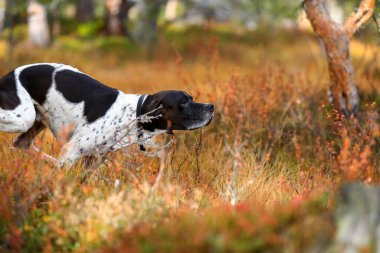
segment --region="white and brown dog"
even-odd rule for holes
[[[149,95],[126,94],[120,91],[107,86],[74,68],[66,65],[53,63],[41,63],[22,66],[4,76],[0,80],[0,131],[22,133],[14,140],[14,146],[19,148],[39,150],[33,144],[34,138],[44,129],[48,127],[57,139],[62,131],[69,130],[64,141],[64,145],[57,160],[45,154],[45,158],[51,160],[58,166],[70,167],[80,158],[86,156],[100,155],[137,143],[144,144],[144,133],[161,132],[172,133],[172,130],[193,130],[209,124],[213,118],[214,108],[212,104],[195,103],[190,95],[181,91],[163,91]],[[143,115],[150,115],[144,120],[140,120]]]

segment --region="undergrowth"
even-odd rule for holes
[[[159,162],[157,158],[145,156],[134,148],[109,154],[104,162],[88,171],[80,162],[69,171],[58,171],[42,161],[38,156],[30,156],[26,151],[10,149],[15,134],[0,133],[0,251],[45,252],[303,252],[327,252],[334,241],[334,203],[336,190],[346,181],[362,181],[372,185],[379,182],[378,162],[376,158],[379,154],[378,89],[374,84],[378,81],[377,49],[355,41],[352,51],[362,103],[360,119],[344,119],[328,105],[326,93],[328,80],[326,67],[314,38],[297,33],[274,39],[274,35],[261,39],[260,34],[221,34],[214,31],[202,32],[189,30],[187,34],[179,31],[166,34],[149,57],[117,39],[100,39],[94,44],[69,37],[58,39],[50,50],[32,50],[22,43],[16,47],[13,66],[34,62],[61,62],[75,66],[105,83],[129,93],[151,93],[164,89],[183,89],[192,94],[197,101],[214,103],[216,109],[213,123],[204,129],[191,132],[176,132],[171,150],[172,155],[166,162],[163,181],[157,189],[152,188],[158,174]],[[48,130],[36,139],[36,145],[55,157],[58,153],[59,146]],[[3,75],[14,67],[7,65],[4,53],[0,70]]]

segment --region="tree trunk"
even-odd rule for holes
[[[304,6],[307,16],[311,23],[314,30],[322,41],[326,54],[328,64],[330,81],[330,90],[332,94],[334,108],[345,115],[348,116],[352,114],[357,115],[359,108],[359,97],[356,86],[355,79],[354,70],[351,62],[349,48],[350,39],[359,28],[363,24],[372,17],[375,5],[375,0],[362,0],[359,8],[348,17],[344,25],[338,24],[332,20],[328,11],[324,0],[304,0]]]
[[[126,25],[127,19],[128,21],[128,16],[129,10],[133,7],[135,3],[131,1],[127,0],[107,0],[106,3],[105,30],[107,34],[112,35],[120,35],[130,37],[129,31]]]
[[[139,14],[138,20],[136,26],[136,39],[140,42],[146,46],[150,46],[154,41],[156,37],[157,29],[157,22],[161,7],[167,2],[164,0],[144,0],[143,5]]]
[[[77,5],[76,14],[77,20],[81,22],[87,22],[92,20],[94,16],[94,4],[93,0],[79,0]]]
[[[339,250],[336,252],[365,252],[365,249],[371,249],[370,252],[380,252],[380,187],[367,185],[360,183],[350,183],[342,186],[337,199],[337,205],[335,217],[337,230],[336,235],[336,242]]]
[[[167,5],[166,3],[165,14],[165,19],[169,21],[174,20],[177,16],[177,12],[178,0],[168,0]]]
[[[49,12],[49,16],[48,16],[50,20],[52,25],[51,27],[52,29],[51,30],[53,37],[58,37],[61,33],[61,12],[60,14],[61,4],[62,0],[53,0],[49,3],[48,8]]]
[[[6,1],[4,0],[0,0],[0,6],[3,6],[1,7],[0,8],[0,36],[2,32],[4,27],[6,12]]]
[[[32,0],[29,4],[27,9],[28,17],[28,25],[29,39],[32,44],[39,47],[46,47],[50,45],[50,34],[48,24],[47,16],[47,12],[44,6],[36,1]]]
[[[9,30],[7,38],[7,53],[8,63],[11,67],[13,64],[13,59],[15,42],[13,34],[14,34],[14,5],[15,5],[14,1],[10,0],[6,0],[5,3],[5,14],[4,27],[8,28]]]

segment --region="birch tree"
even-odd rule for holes
[[[143,0],[140,5],[140,9],[138,14],[138,18],[136,24],[135,39],[139,42],[146,46],[152,45],[155,39],[157,34],[158,24],[157,25],[159,15],[160,13],[161,7],[165,6],[167,0]]]
[[[128,17],[129,10],[132,8],[135,2],[128,0],[106,0],[106,11],[105,22],[106,26],[105,29],[107,34],[114,35],[120,35],[129,37],[130,36],[128,28],[126,24]]]
[[[45,47],[49,46],[50,42],[50,35],[47,16],[47,11],[45,7],[40,3],[35,0],[31,0],[28,5],[27,9],[28,17],[28,24],[29,40],[33,45],[41,47]]]
[[[331,17],[326,4],[325,0],[304,0],[304,8],[314,30],[320,39],[325,50],[328,66],[330,83],[329,86],[333,101],[334,108],[346,116],[352,115],[357,115],[359,108],[359,97],[356,85],[353,64],[352,66],[349,48],[350,40],[360,27],[368,21],[374,15],[375,0],[361,0],[358,8],[347,17],[343,24],[336,23]]]
[[[177,10],[179,1],[177,0],[168,0],[165,9],[165,19],[169,21],[174,20],[176,18],[177,14]]]
[[[6,1],[4,0],[0,0],[0,35],[3,30],[5,21],[5,12],[6,14],[5,8],[6,10],[5,5]]]

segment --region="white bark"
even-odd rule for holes
[[[2,32],[4,27],[5,13],[5,8],[0,8],[0,35],[1,33]]]
[[[371,252],[380,252],[380,215],[379,211],[380,205],[380,188],[375,186],[369,186],[358,183],[351,183],[343,186],[338,197],[336,215],[336,223],[337,229],[336,240],[338,247],[340,245],[339,252],[362,252],[366,249],[371,249]]]
[[[339,24],[343,24],[344,20],[344,13],[342,5],[340,4],[335,0],[330,0],[326,2],[326,4],[328,9],[332,20],[337,23]]]
[[[166,5],[165,14],[165,19],[170,21],[175,19],[177,16],[177,12],[178,0],[169,0]]]
[[[4,26],[5,14],[5,0],[0,0],[0,35],[2,31]]]
[[[129,33],[128,28],[126,24],[126,22],[128,19],[128,13],[135,3],[134,1],[128,0],[107,0],[106,3],[106,10],[107,8],[106,17],[106,26],[106,30],[107,34],[116,35],[121,35],[129,37]]]
[[[107,0],[106,2],[106,6],[109,13],[109,17],[108,30],[111,34],[120,34],[120,28],[121,26],[120,21],[117,17],[120,12],[122,1],[120,0]]]
[[[41,4],[34,0],[29,3],[27,10],[28,16],[28,25],[29,39],[32,44],[39,47],[45,47],[49,46],[50,42],[50,35],[47,16],[47,12],[45,7]]]

